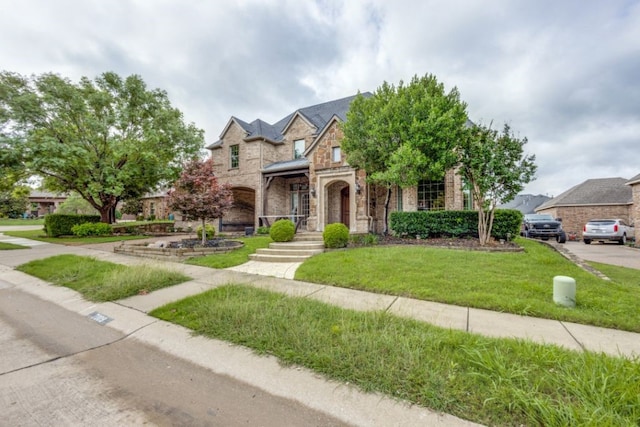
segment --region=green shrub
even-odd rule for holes
[[[333,223],[326,226],[324,231],[323,236],[325,247],[330,248],[339,248],[346,247],[349,240],[349,230],[344,224],[340,223]]]
[[[270,228],[269,233],[270,237],[276,242],[287,242],[292,241],[295,234],[295,225],[291,220],[287,219],[280,219],[273,224]]]
[[[85,215],[63,214],[50,214],[45,216],[45,220],[44,229],[48,237],[56,237],[64,235],[73,235],[72,228],[74,225],[78,225],[86,223],[96,223],[100,221],[100,215]]]
[[[206,238],[208,240],[212,239],[215,235],[215,231],[214,227],[210,224],[206,224],[205,226]],[[196,231],[198,239],[202,239],[202,226],[197,226]]]
[[[519,210],[507,209],[497,209],[495,212],[495,216],[491,235],[497,239],[512,240],[519,235],[523,219],[523,215]]]
[[[112,227],[108,224],[100,222],[94,223],[89,222],[81,224],[72,226],[72,233],[78,237],[97,236],[101,236],[108,235],[112,234]]]
[[[271,228],[262,226],[257,228],[256,234],[261,235],[266,235],[270,233],[270,229]]]

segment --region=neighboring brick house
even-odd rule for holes
[[[569,236],[573,235],[580,238],[585,223],[592,219],[599,218],[619,218],[631,223],[633,207],[632,191],[627,179],[617,177],[613,178],[589,179],[546,202],[536,208],[536,213],[547,213],[562,219],[564,229]]]
[[[386,190],[366,183],[364,171],[355,169],[348,165],[340,145],[343,137],[339,124],[344,121],[350,104],[356,96],[352,96],[296,110],[272,125],[258,119],[249,124],[233,116],[224,128],[218,141],[208,146],[215,165],[216,174],[220,182],[231,184],[234,195],[234,207],[217,223],[222,231],[269,224],[279,217],[289,217],[299,222],[301,228],[311,231],[322,231],[328,223],[343,222],[352,233],[380,232],[382,228],[383,208]],[[468,192],[463,192],[461,178],[450,170],[443,181],[423,181],[417,187],[402,189],[394,187],[390,204],[391,210],[411,210],[463,209],[470,206]],[[367,92],[362,96],[372,96]]]
[[[630,186],[632,193],[632,199],[633,203],[631,209],[630,218],[630,222],[632,222],[635,228],[635,245],[640,247],[640,173],[626,182],[626,185]]]
[[[29,200],[29,205],[27,208],[27,214],[37,217],[42,217],[48,214],[55,212],[58,208],[66,199],[68,195],[62,194],[56,194],[47,192],[32,190],[28,198]]]

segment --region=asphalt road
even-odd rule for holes
[[[331,417],[289,400],[271,395],[260,389],[170,355],[87,318],[5,285],[0,280],[0,425],[14,426],[147,425],[173,426],[337,426],[345,424]]]

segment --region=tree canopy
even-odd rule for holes
[[[535,155],[524,155],[524,146],[527,142],[527,138],[519,139],[512,132],[509,125],[505,124],[502,133],[488,126],[476,125],[467,130],[465,137],[461,139],[456,151],[459,157],[459,165],[458,172],[468,184],[475,204],[479,210],[479,217],[478,230],[481,245],[485,245],[490,238],[495,210],[498,205],[512,200],[523,188],[525,184],[533,180],[537,168],[535,164]]]
[[[43,176],[45,189],[57,192],[76,192],[99,212],[103,222],[114,222],[115,205],[121,200],[139,197],[163,184],[170,183],[177,178],[182,163],[199,155],[203,145],[203,131],[190,124],[184,123],[182,113],[171,105],[166,92],[158,89],[149,90],[141,77],[134,75],[123,78],[112,72],[107,72],[92,80],[84,77],[77,83],[51,73],[28,77],[6,71],[0,73],[0,143],[7,152],[0,160],[5,168],[22,164],[25,173]]]
[[[186,164],[180,177],[174,184],[169,193],[168,203],[171,209],[182,212],[191,218],[202,221],[202,242],[204,246],[206,239],[206,220],[219,218],[233,206],[233,195],[229,184],[220,184],[214,173],[213,161],[210,157],[207,161],[194,160]]]
[[[455,87],[447,93],[434,75],[428,74],[423,77],[414,76],[408,85],[401,81],[397,87],[384,82],[371,97],[358,96],[353,101],[347,114],[347,119],[342,125],[344,136],[341,146],[346,155],[347,162],[354,167],[365,170],[368,182],[387,187],[384,218],[384,232],[387,232],[388,206],[393,185],[404,187],[415,186],[422,179],[441,179],[447,170],[453,167],[457,160],[454,149],[464,132],[467,121],[466,104],[460,100],[459,92]]]

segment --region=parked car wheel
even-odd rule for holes
[[[626,234],[623,234],[623,235],[619,241],[618,240],[619,245],[625,245],[627,240],[626,238]]]
[[[562,244],[566,243],[567,237],[565,232],[563,230],[556,238],[556,240],[557,242]]]
[[[583,240],[586,245],[587,243],[587,245],[591,243],[591,240],[589,239],[585,239]]]

